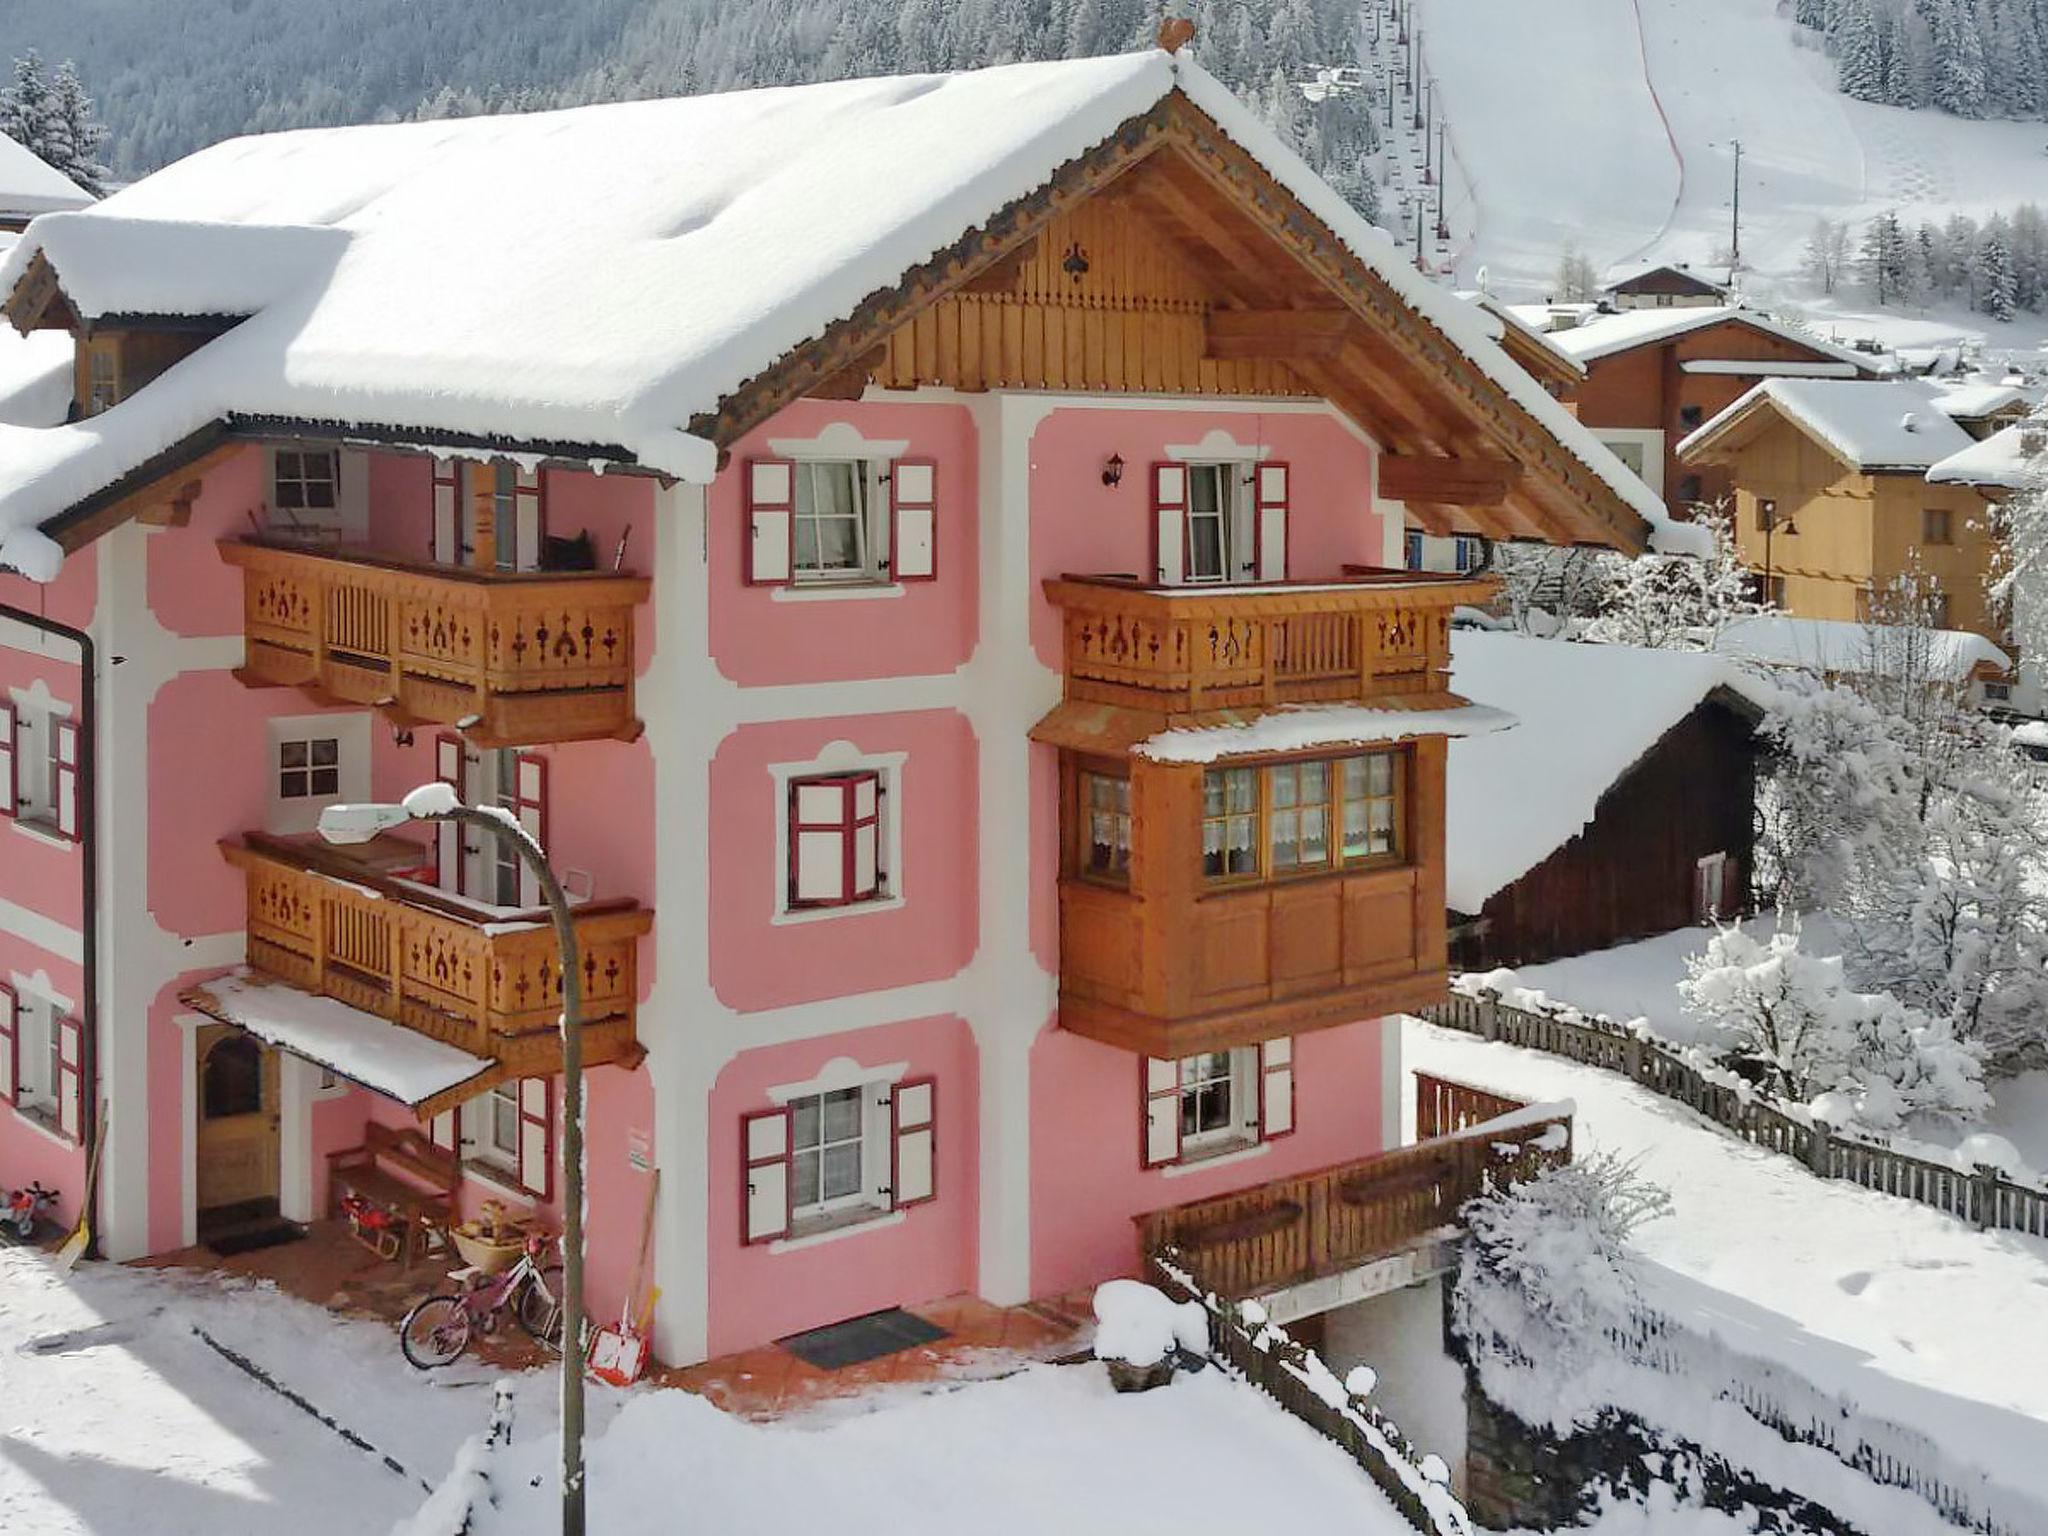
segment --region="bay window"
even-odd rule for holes
[[[1405,755],[1396,750],[1264,766],[1213,768],[1205,772],[1203,802],[1203,872],[1211,882],[1280,877],[1379,862],[1397,862],[1403,855]]]
[[[1118,884],[1128,884],[1130,869],[1131,831],[1131,790],[1129,778],[1085,770],[1079,775],[1080,797],[1086,824],[1080,862],[1083,873],[1092,878]]]

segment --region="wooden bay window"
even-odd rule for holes
[[[1375,863],[1397,863],[1405,856],[1405,752],[1382,751],[1329,759],[1310,759],[1267,766],[1212,768],[1203,774],[1202,873],[1212,883],[1284,877]]]

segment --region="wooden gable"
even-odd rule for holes
[[[75,311],[63,292],[57,272],[45,254],[39,251],[32,258],[12,291],[0,305],[18,332],[25,335],[37,330],[52,329],[75,331],[79,322]]]
[[[1177,92],[906,278],[738,389],[688,428],[727,448],[790,401],[808,394],[850,399],[868,387],[1016,388],[1201,395],[1322,397],[1340,409],[1382,446],[1382,494],[1405,499],[1413,518],[1432,530],[1641,550],[1649,530],[1640,516],[1609,486],[1198,109]]]

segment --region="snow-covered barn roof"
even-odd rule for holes
[[[1981,421],[2001,412],[2029,405],[2030,398],[2026,391],[2014,385],[1973,381],[1966,383],[1944,383],[1937,389],[1934,399],[1935,407],[1953,419],[1961,421]]]
[[[1807,334],[1755,310],[1736,305],[1659,309],[1638,309],[1591,316],[1578,324],[1552,333],[1550,339],[1561,349],[1585,364],[1647,345],[1660,343],[1718,324],[1733,323],[1806,348],[1834,363],[1851,365],[1858,374],[1876,375],[1887,371],[1877,359]],[[1756,372],[1768,371],[1770,364],[1756,360]]]
[[[1866,472],[1921,472],[1970,446],[1974,439],[1934,404],[1938,388],[1920,380],[1769,379],[1759,384],[1681,441],[1675,451],[1681,459],[1706,456],[1725,446],[1739,446],[1744,424],[1763,421],[1771,411],[1798,427],[1851,468]]]
[[[1705,277],[1684,263],[1642,263],[1631,266],[1611,269],[1604,291],[1612,293],[1654,292],[1678,289],[1699,294],[1726,294],[1728,286]]]
[[[21,219],[52,212],[85,208],[93,203],[94,197],[23,145],[9,137],[0,134],[0,219]]]
[[[2014,491],[2028,489],[2045,454],[2038,441],[2031,453],[2027,449],[2028,430],[2019,423],[2005,427],[1932,465],[1925,474],[1929,483],[1962,484],[1988,489]]]
[[[84,315],[249,317],[91,421],[43,432],[0,429],[0,533],[37,528],[217,423],[255,418],[573,448],[701,482],[713,475],[718,445],[692,430],[744,385],[957,243],[1176,93],[1209,119],[1406,306],[1669,548],[1690,549],[1690,531],[1497,345],[1498,323],[1430,283],[1219,83],[1186,58],[1155,50],[1113,57],[594,106],[558,112],[291,132],[225,141],[147,178],[87,211],[40,219],[0,266],[0,291],[14,291],[40,258]],[[17,531],[0,561],[53,556]]]
[[[1453,676],[1460,691],[1510,712],[1520,724],[1499,734],[1464,736],[1449,744],[1446,903],[1455,911],[1477,914],[1491,896],[1533,869],[1592,822],[1599,801],[1655,744],[1711,696],[1723,691],[1761,711],[1774,689],[1722,657],[1709,654],[1535,639],[1523,635],[1460,629],[1452,635]]]
[[[1717,635],[1716,652],[1731,658],[1825,675],[1852,675],[1868,670],[1873,654],[1873,626],[1849,621],[1799,618],[1778,614],[1765,614],[1734,620]],[[1932,674],[1951,682],[1962,682],[1982,667],[2001,674],[2011,669],[2011,657],[1990,641],[1970,631],[1932,630],[1928,661]]]

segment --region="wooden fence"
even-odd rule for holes
[[[1430,1139],[1372,1156],[1136,1217],[1141,1261],[1172,1248],[1202,1288],[1228,1298],[1255,1296],[1347,1270],[1400,1250],[1432,1232],[1457,1225],[1461,1208],[1494,1181],[1518,1179],[1570,1158],[1570,1116],[1533,1118],[1488,1131],[1502,1117],[1531,1107],[1519,1101],[1418,1073],[1418,1124],[1436,1128]],[[1548,1133],[1562,1126],[1562,1139]]]
[[[1274,1327],[1251,1327],[1237,1308],[1197,1289],[1182,1253],[1154,1254],[1146,1272],[1150,1279],[1177,1300],[1196,1298],[1207,1312],[1211,1356],[1351,1456],[1381,1490],[1398,1513],[1422,1536],[1472,1536],[1473,1527],[1448,1490],[1428,1483],[1418,1470],[1424,1457],[1396,1425],[1361,1396],[1330,1391],[1326,1380],[1320,1392],[1312,1382],[1333,1376],[1313,1352]]]
[[[1717,1081],[1674,1051],[1611,1020],[1583,1013],[1571,1019],[1510,1006],[1489,995],[1479,997],[1453,992],[1445,1002],[1422,1010],[1420,1016],[1439,1025],[1614,1071],[1693,1110],[1745,1140],[1800,1161],[1816,1174],[1919,1203],[1987,1230],[2011,1230],[2048,1238],[2048,1190],[2010,1180],[1989,1164],[1967,1172],[1841,1133],[1776,1106],[1764,1090]]]

